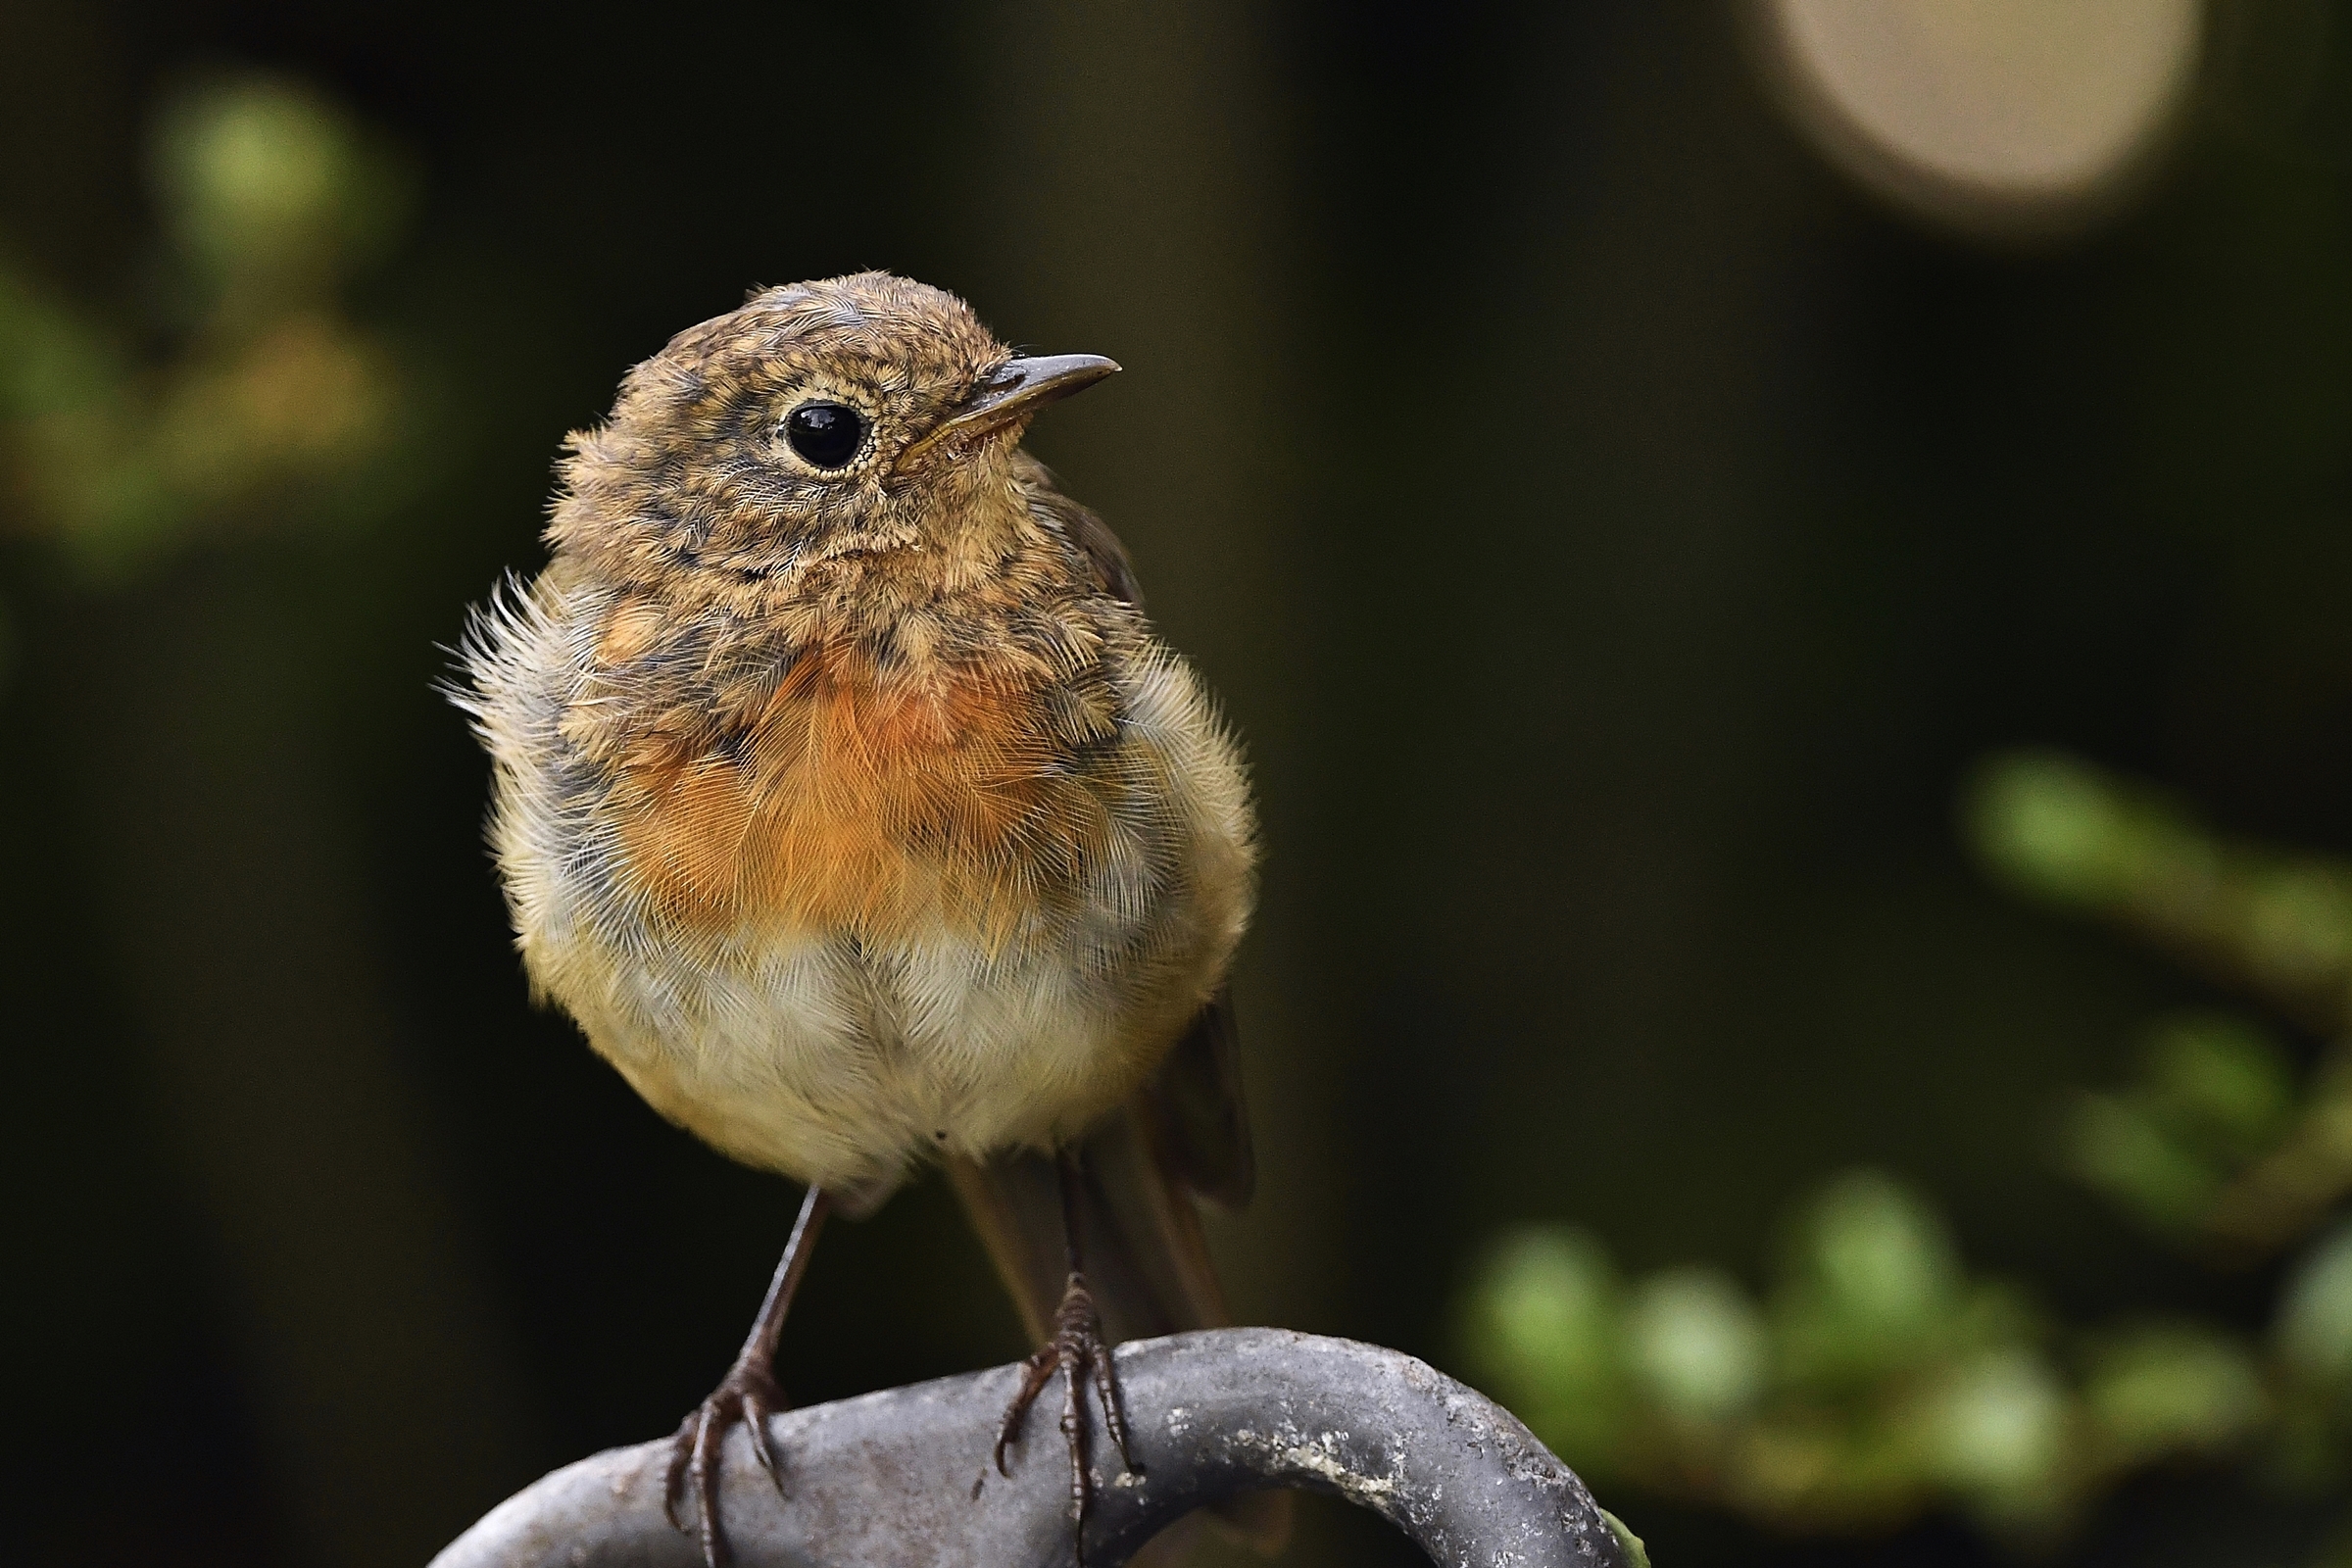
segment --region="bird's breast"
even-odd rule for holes
[[[676,925],[850,934],[883,944],[950,930],[996,948],[1066,907],[1113,854],[1122,819],[1151,788],[1118,737],[1120,715],[1107,688],[1010,673],[982,663],[917,673],[886,669],[853,651],[819,650],[798,656],[756,708],[732,722],[714,722],[691,702],[650,715],[617,757],[608,808],[618,849],[620,878],[638,904]]]

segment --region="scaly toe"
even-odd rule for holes
[[[1087,1460],[1087,1418],[1083,1392],[1091,1381],[1103,1412],[1103,1423],[1119,1453],[1123,1468],[1133,1471],[1129,1438],[1110,1348],[1103,1338],[1098,1311],[1082,1274],[1073,1272],[1068,1278],[1051,1341],[1026,1362],[1021,1386],[1006,1408],[993,1455],[999,1472],[1008,1474],[1004,1460],[1007,1446],[1017,1439],[1028,1412],[1057,1371],[1065,1378],[1064,1405],[1057,1426],[1063,1436],[1070,1464],[1070,1505],[1074,1528],[1082,1533],[1092,1494],[1092,1479]]]
[[[680,1511],[681,1500],[691,1492],[697,1507],[691,1531],[698,1538],[707,1568],[725,1568],[730,1554],[718,1515],[717,1497],[722,1443],[728,1425],[746,1423],[753,1451],[781,1497],[784,1494],[781,1465],[767,1427],[768,1417],[783,1404],[772,1379],[763,1372],[738,1364],[703,1402],[685,1418],[674,1436],[663,1490],[663,1513],[674,1529],[690,1530]]]

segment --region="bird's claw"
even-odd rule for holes
[[[1110,1349],[1104,1340],[1098,1311],[1082,1273],[1069,1274],[1051,1339],[1025,1364],[1021,1385],[1005,1411],[994,1448],[993,1459],[1000,1474],[1009,1475],[1004,1462],[1006,1446],[1016,1440],[1029,1409],[1057,1371],[1066,1376],[1065,1397],[1059,1428],[1064,1437],[1071,1468],[1071,1508],[1074,1525],[1082,1530],[1093,1491],[1087,1459],[1087,1420],[1081,1385],[1091,1379],[1103,1412],[1103,1424],[1117,1448],[1124,1471],[1136,1471]]]
[[[689,1527],[680,1517],[679,1504],[690,1487],[696,1499],[695,1529],[707,1568],[726,1568],[729,1552],[716,1510],[719,1450],[727,1426],[739,1421],[746,1425],[755,1456],[782,1497],[782,1472],[768,1429],[768,1416],[787,1407],[772,1375],[760,1366],[739,1361],[707,1398],[685,1418],[674,1437],[663,1492],[663,1511],[671,1526],[685,1532]]]

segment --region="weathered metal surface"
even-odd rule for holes
[[[1095,1494],[1084,1541],[1089,1568],[1115,1568],[1166,1524],[1206,1501],[1265,1486],[1326,1491],[1383,1515],[1447,1568],[1636,1568],[1580,1481],[1504,1409],[1412,1357],[1362,1344],[1263,1328],[1195,1333],[1120,1346],[1116,1353],[1139,1472],[1124,1476],[1095,1421]],[[1007,1366],[782,1414],[770,1423],[789,1494],[780,1499],[738,1429],[725,1442],[720,1513],[740,1568],[1057,1568],[1074,1563],[1065,1446],[1044,1400],[1008,1459],[1009,1481],[985,1468],[989,1445],[1019,1369]],[[558,1471],[501,1504],[433,1560],[437,1568],[699,1568],[697,1544],[663,1519],[660,1496],[669,1446],[665,1440],[600,1454]]]

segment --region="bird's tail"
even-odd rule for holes
[[[1209,1259],[1195,1200],[1170,1180],[1152,1149],[1150,1131],[1132,1106],[1099,1125],[1078,1147],[1080,1242],[1087,1277],[1110,1340],[1137,1339],[1231,1323],[1231,1316]],[[1050,1334],[1065,1280],[1064,1219],[1055,1160],[1050,1155],[1025,1151],[979,1164],[956,1160],[950,1177],[1033,1336],[1041,1341]]]
[[[1090,1132],[1078,1145],[1078,1225],[1086,1277],[1112,1341],[1231,1325],[1231,1314],[1207,1251],[1198,1202],[1203,1196],[1231,1207],[1247,1200],[1251,1181],[1247,1123],[1243,1117],[1228,1015],[1220,999],[1142,1094]],[[1066,1270],[1060,1183],[1053,1155],[1021,1152],[979,1164],[958,1160],[949,1165],[952,1182],[1036,1341],[1046,1340],[1062,1296]],[[1288,1494],[1267,1492],[1237,1497],[1208,1510],[1220,1528],[1256,1549],[1271,1554],[1289,1535]]]

